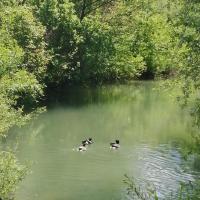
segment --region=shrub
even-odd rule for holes
[[[19,164],[17,159],[16,158],[13,153],[2,151],[4,152],[0,152],[0,198],[4,199],[2,200],[10,199],[15,191],[18,183],[23,180],[23,179],[27,173],[27,167]]]

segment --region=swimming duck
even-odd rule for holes
[[[120,148],[119,140],[115,140],[115,143],[110,143],[110,148],[112,149],[116,149]]]
[[[82,145],[77,148],[77,151],[81,151],[79,152],[86,151],[87,150],[86,145],[86,144],[82,142]]]
[[[82,144],[89,145],[93,143],[92,138],[89,138],[83,141],[82,140]]]

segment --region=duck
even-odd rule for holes
[[[89,145],[93,143],[92,138],[89,138],[83,141],[82,140],[82,144]]]
[[[110,143],[110,148],[112,149],[116,149],[120,148],[119,140],[115,140],[115,142],[114,143]]]
[[[82,145],[77,148],[77,152],[78,151],[82,152],[87,150],[86,144],[82,142]]]

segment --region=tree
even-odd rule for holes
[[[93,12],[100,8],[104,8],[105,7],[112,4],[112,3],[116,1],[113,0],[72,0],[72,1],[75,5],[75,7],[77,14],[79,17],[80,21],[81,21],[87,16]]]
[[[39,79],[43,79],[46,71],[46,66],[49,60],[48,52],[46,50],[46,45],[44,41],[45,28],[42,25],[34,16],[31,8],[24,6],[19,6],[9,7],[5,6],[0,11],[1,25],[0,29],[5,32],[5,35],[8,35],[13,38],[16,43],[13,48],[17,45],[21,48],[23,52],[23,56],[21,64],[18,68],[26,68],[30,72],[34,73]]]
[[[4,76],[3,75],[11,73],[11,72],[15,72],[21,65],[23,61],[24,52],[22,48],[18,45],[16,40],[12,38],[10,34],[9,35],[5,29],[0,29],[0,77]]]

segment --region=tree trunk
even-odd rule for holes
[[[80,15],[80,21],[82,21],[85,16],[86,6],[86,1],[88,0],[83,0],[83,2]]]

